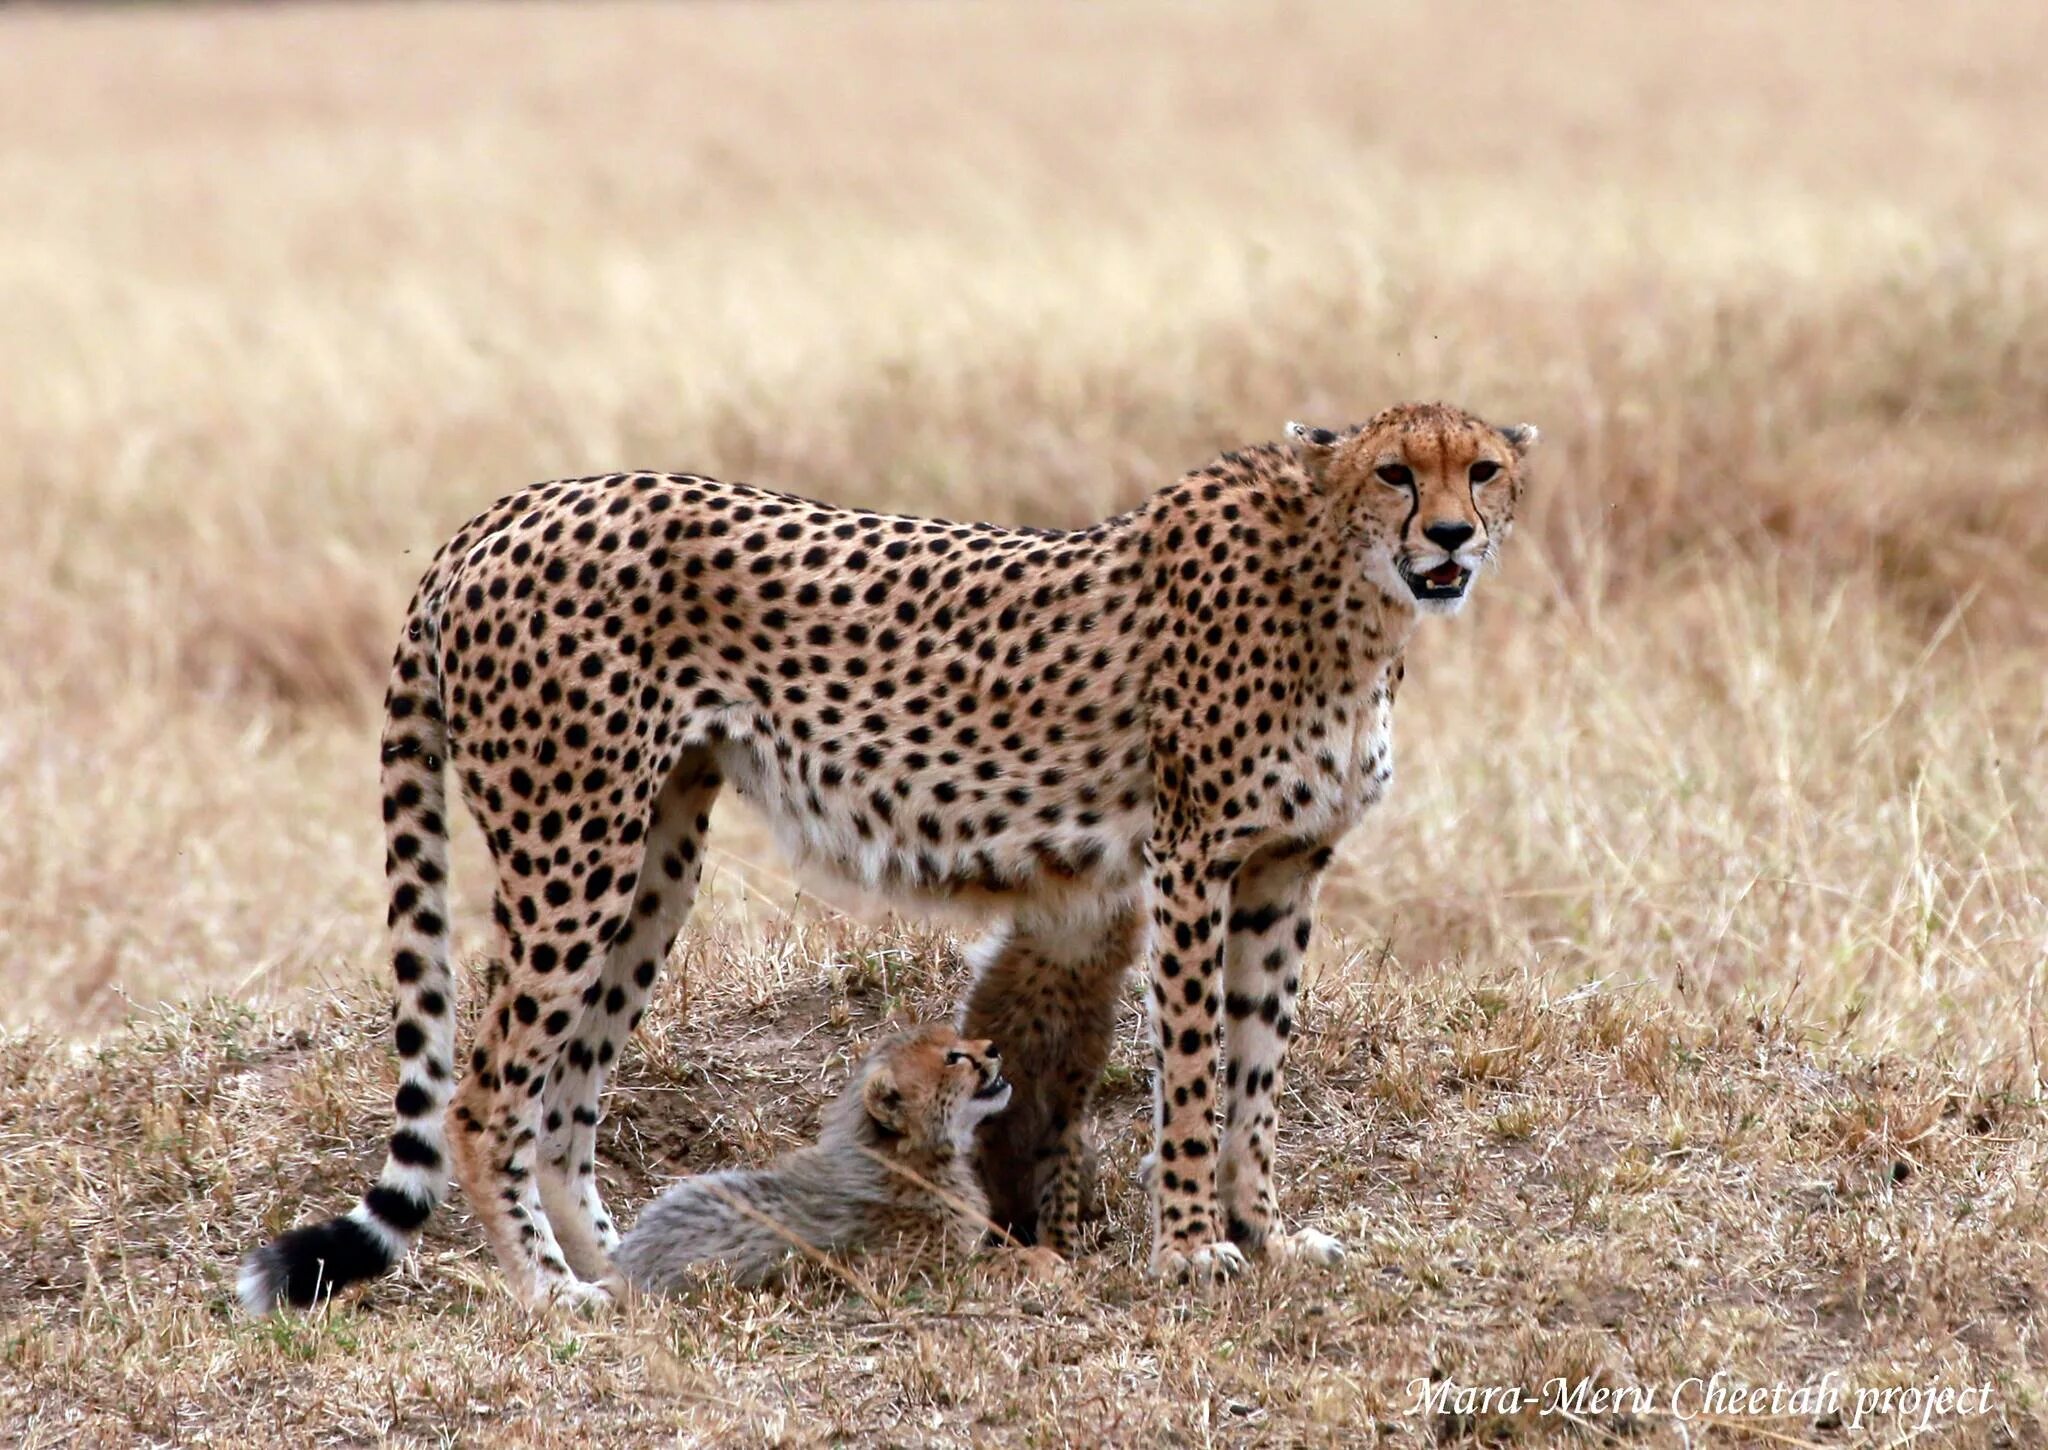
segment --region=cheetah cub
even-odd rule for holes
[[[724,1263],[740,1283],[758,1284],[770,1278],[791,1252],[803,1248],[834,1254],[909,1240],[941,1242],[964,1254],[975,1249],[987,1227],[987,1204],[973,1168],[973,1141],[978,1124],[1007,1107],[1011,1092],[997,1053],[987,1041],[962,1039],[950,1026],[934,1025],[896,1034],[871,1051],[840,1096],[826,1109],[819,1141],[762,1170],[717,1172],[684,1178],[649,1206],[615,1251],[615,1267],[636,1289],[659,1292],[683,1288],[705,1264]]]

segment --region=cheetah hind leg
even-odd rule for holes
[[[470,1066],[450,1106],[449,1136],[456,1177],[519,1301],[534,1308],[557,1304],[580,1307],[606,1296],[571,1272],[538,1187],[536,1147],[542,1124],[540,1088],[550,1077],[583,1011],[583,994],[599,978],[597,967],[565,968],[514,978],[496,992],[485,1008]],[[542,945],[548,951],[594,956],[596,941],[559,939]]]
[[[657,976],[690,910],[701,873],[704,839],[720,780],[706,759],[690,758],[672,771],[649,816],[642,878],[627,927],[613,941],[600,979],[585,992],[583,1014],[545,1089],[544,1146],[537,1175],[540,1196],[565,1258],[577,1275],[593,1281],[608,1278],[620,1234],[599,1192],[595,1160],[603,1088],[626,1038],[639,1026]]]

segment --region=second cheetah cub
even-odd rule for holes
[[[1012,1091],[990,1042],[963,1039],[950,1026],[930,1025],[886,1038],[865,1058],[840,1096],[825,1109],[819,1141],[761,1170],[729,1170],[684,1178],[649,1205],[613,1255],[616,1269],[636,1290],[664,1292],[684,1287],[705,1266],[722,1263],[743,1284],[764,1283],[799,1246],[827,1254],[888,1245],[900,1240],[937,1241],[961,1253],[973,1252],[987,1230],[987,1202],[973,1166],[976,1126],[1008,1105]]]

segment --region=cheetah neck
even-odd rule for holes
[[[1303,474],[1286,475],[1283,483],[1297,490],[1306,523],[1297,556],[1281,562],[1293,578],[1310,581],[1303,608],[1312,616],[1305,637],[1304,661],[1308,678],[1334,694],[1369,694],[1399,665],[1421,618],[1412,598],[1391,592],[1371,576],[1366,563],[1366,545],[1341,509],[1313,490]]]

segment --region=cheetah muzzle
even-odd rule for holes
[[[1398,564],[1402,577],[1417,600],[1424,601],[1462,600],[1473,577],[1473,569],[1453,559],[1447,559],[1419,573],[1414,562],[1403,560]]]
[[[975,1100],[993,1104],[992,1112],[1001,1112],[1008,1104],[1012,1094],[1012,1084],[999,1070],[994,1070],[993,1076],[986,1077],[973,1094]]]

